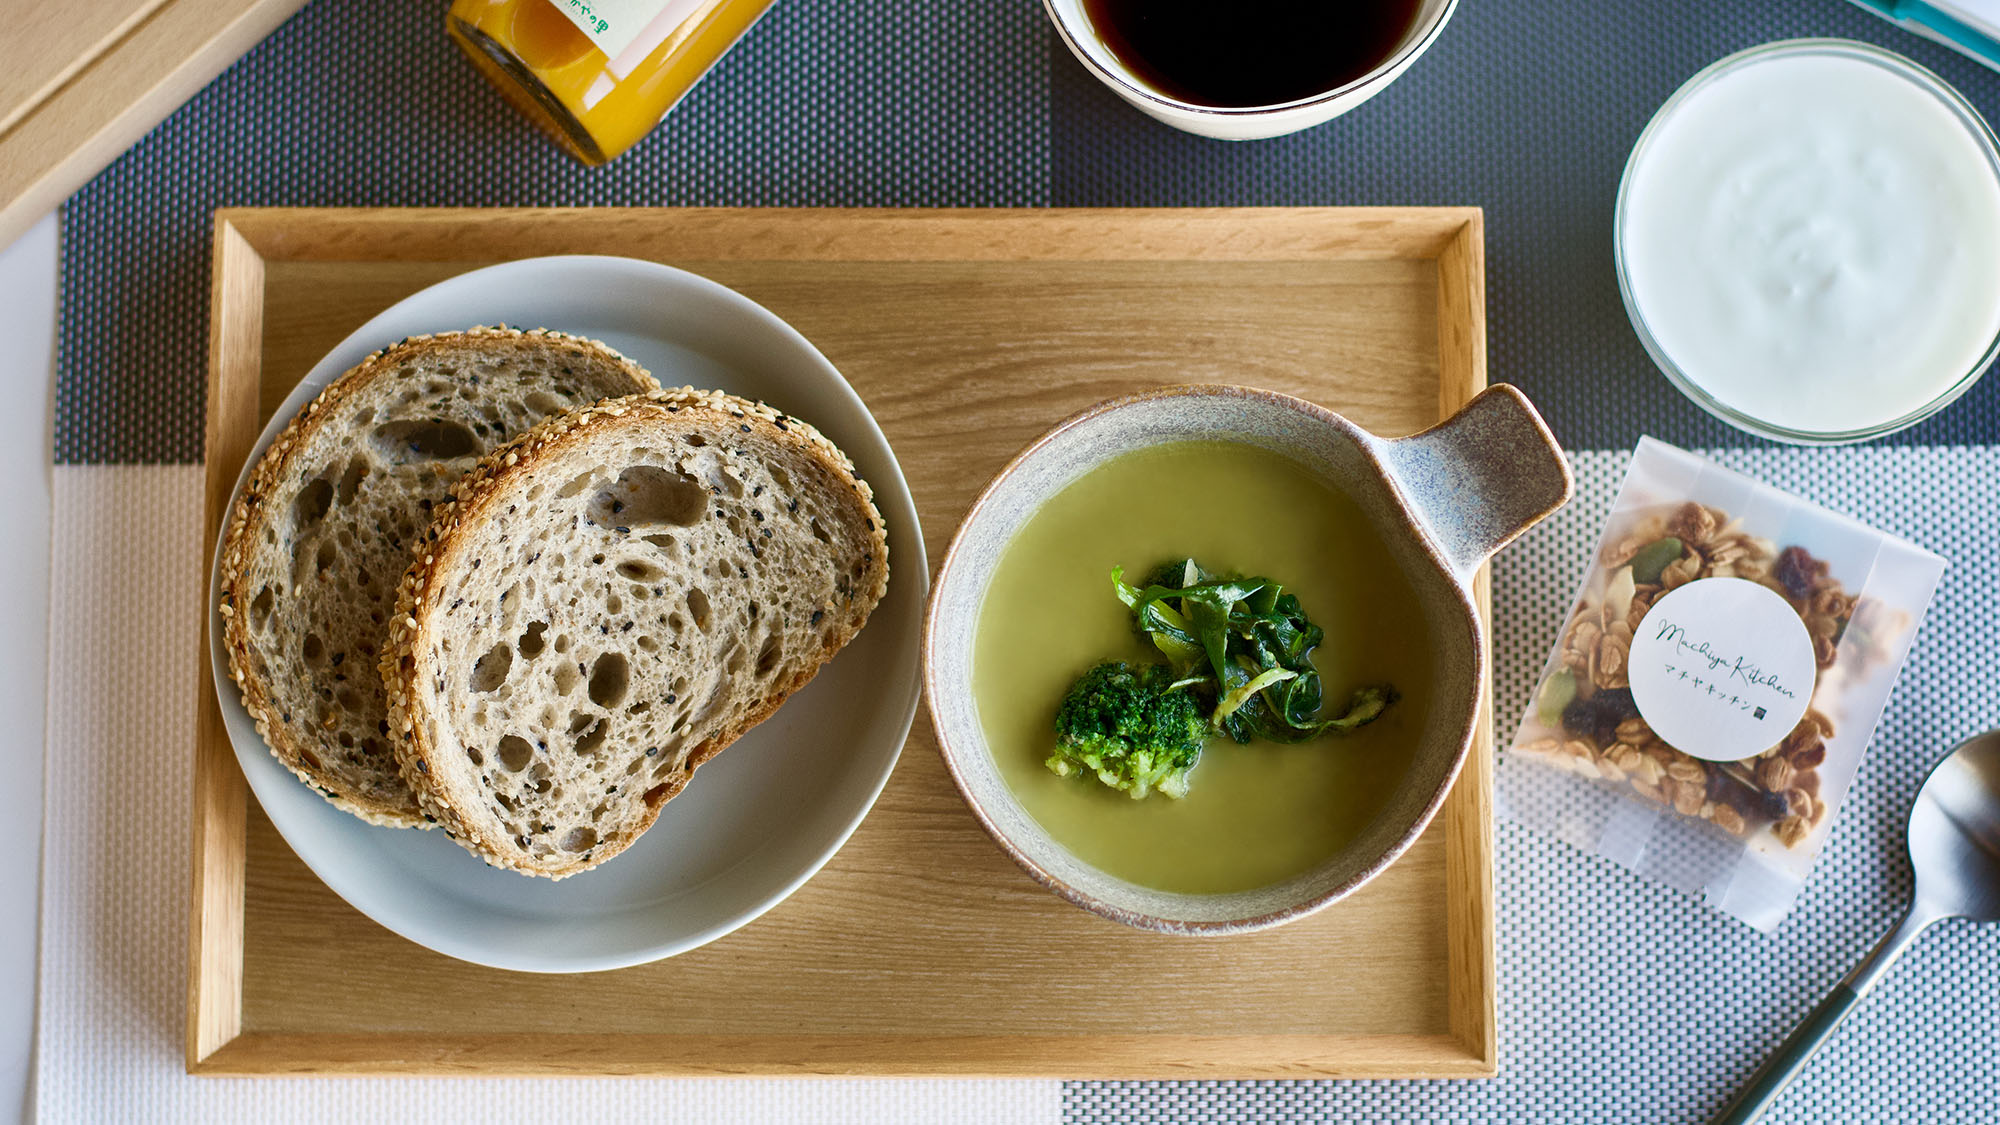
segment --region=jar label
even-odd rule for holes
[[[618,60],[637,45],[643,48],[641,58],[703,5],[704,0],[548,0],[612,60]]]
[[[1781,742],[1803,718],[1816,683],[1817,665],[1812,641],[1800,616],[1784,598],[1767,587],[1740,578],[1710,578],[1687,583],[1655,601],[1634,632],[1629,659],[1629,678],[1635,706],[1653,732],[1681,753],[1712,761],[1737,761],[1757,755]]]

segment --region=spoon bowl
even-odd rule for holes
[[[1928,909],[1936,918],[1958,916],[1981,922],[2000,921],[2000,731],[1990,731],[1965,742],[1935,768],[1918,795],[1910,817],[1909,852],[1917,883],[1913,912]]]
[[[1916,881],[1913,898],[1899,922],[1796,1028],[1713,1120],[1716,1125],[1743,1125],[1758,1119],[1862,998],[1871,991],[1897,959],[1932,923],[1953,916],[1983,923],[2000,922],[2000,729],[1977,735],[1960,744],[1930,772],[1912,808],[1908,828],[1908,850]]]

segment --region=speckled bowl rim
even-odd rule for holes
[[[921,664],[926,706],[941,759],[962,799],[988,836],[1030,877],[1068,902],[1094,914],[1139,929],[1175,935],[1226,936],[1264,930],[1311,915],[1354,893],[1398,861],[1432,824],[1455,785],[1468,758],[1489,690],[1489,632],[1472,593],[1471,580],[1454,575],[1439,544],[1412,514],[1376,444],[1383,440],[1337,413],[1302,398],[1263,389],[1229,384],[1183,384],[1164,386],[1102,401],[1062,420],[1019,451],[987,483],[959,523],[932,583],[924,615]],[[1326,424],[1351,441],[1397,501],[1390,510],[1404,532],[1411,534],[1457,596],[1458,620],[1470,625],[1473,696],[1462,717],[1463,731],[1448,767],[1406,831],[1349,879],[1298,904],[1238,919],[1194,920],[1170,918],[1116,906],[1070,885],[1046,870],[1002,832],[960,770],[956,756],[971,751],[955,746],[934,702],[940,689],[936,630],[943,595],[969,529],[981,518],[998,489],[1029,459],[1078,425],[1113,412],[1144,403],[1179,397],[1212,397],[1256,400],[1289,409]],[[1122,449],[1109,452],[1098,464],[1131,450]],[[978,752],[991,754],[981,738]]]
[[[1122,94],[1168,110],[1201,117],[1237,119],[1274,115],[1324,105],[1362,91],[1376,92],[1371,87],[1385,86],[1399,77],[1405,64],[1422,55],[1432,46],[1454,14],[1460,0],[1448,0],[1440,6],[1429,26],[1366,74],[1341,86],[1292,101],[1255,106],[1214,106],[1177,99],[1142,83],[1125,70],[1108,68],[1083,48],[1064,17],[1057,12],[1054,0],[1043,0],[1044,11],[1067,49],[1098,79]]]

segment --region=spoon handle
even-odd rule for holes
[[[1825,1041],[1907,947],[1936,918],[1913,908],[1842,981],[1809,1013],[1712,1120],[1710,1125],[1746,1125],[1757,1120],[1806,1065]]]
[[[1831,991],[1764,1062],[1732,1099],[1711,1121],[1711,1125],[1746,1125],[1757,1120],[1811,1059],[1821,1045],[1860,1000],[1860,996],[1844,981],[1835,985]]]

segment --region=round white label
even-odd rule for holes
[[[1817,668],[1812,641],[1800,616],[1783,597],[1762,585],[1738,578],[1712,578],[1691,582],[1664,595],[1649,610],[1634,633],[1629,660],[1629,677],[1635,705],[1651,729],[1668,744],[1691,756],[1714,761],[1737,761],[1754,756],[1782,741],[1802,719],[1815,687]]]

